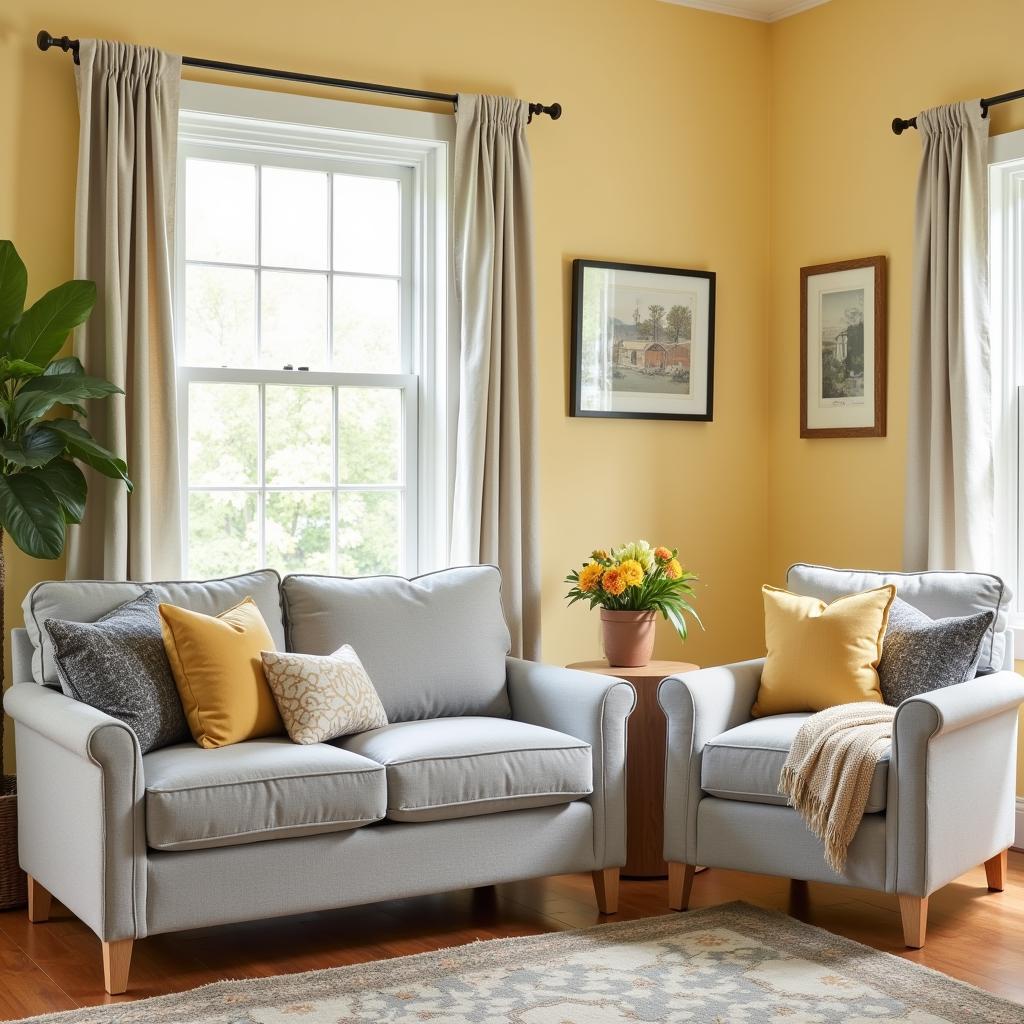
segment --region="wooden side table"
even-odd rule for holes
[[[605,660],[571,663],[568,668],[614,676],[632,684],[637,692],[637,705],[628,721],[627,730],[627,859],[621,873],[627,878],[663,878],[667,876],[667,866],[663,858],[665,750],[666,744],[666,723],[664,714],[657,702],[657,691],[661,680],[670,675],[697,670],[699,666],[690,663],[670,661],[653,661],[642,667],[610,667]]]

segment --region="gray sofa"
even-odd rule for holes
[[[907,946],[924,945],[929,895],[973,867],[985,862],[990,889],[1003,888],[1007,849],[1014,840],[1017,716],[1024,694],[1024,680],[1013,671],[1012,634],[1007,631],[1009,592],[998,577],[976,573],[932,572],[915,574],[862,572],[799,564],[788,571],[788,590],[826,600],[894,582],[899,597],[934,618],[994,611],[992,628],[983,643],[977,678],[905,700],[896,711],[891,749],[876,770],[865,815],[852,843],[844,872],[838,875],[826,863],[822,845],[778,792],[780,770],[805,713],[751,719],[764,659],[760,659],[674,676],[661,682],[659,700],[668,720],[664,853],[670,869],[670,907],[686,910],[696,864],[865,888],[898,895]]]
[[[16,724],[20,861],[30,878],[30,918],[45,921],[52,893],[102,939],[106,988],[113,993],[126,989],[133,940],[159,933],[320,910],[566,872],[592,871],[601,912],[615,912],[619,869],[625,857],[625,725],[636,695],[623,681],[509,658],[497,569],[478,565],[406,580],[394,577],[344,579],[259,572],[220,581],[175,583],[49,582],[36,586],[24,601],[26,629],[13,631],[13,684],[3,704]],[[281,735],[208,751],[188,742],[141,755],[135,735],[125,724],[62,694],[44,621],[49,617],[91,622],[149,587],[163,600],[214,615],[249,595],[257,602],[279,648],[322,655],[352,643],[381,696],[391,725],[328,744],[297,746]]]

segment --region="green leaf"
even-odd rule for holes
[[[10,353],[12,357],[26,360],[37,365],[44,366],[57,354],[71,330],[85,321],[91,312],[96,300],[96,288],[94,282],[74,280],[58,286],[47,293],[23,313],[11,336]]]
[[[27,271],[11,240],[2,240],[0,244],[0,329],[5,329],[15,324],[22,314],[27,290]]]
[[[87,493],[87,483],[81,470],[70,459],[56,458],[39,469],[31,470],[26,474],[42,482],[53,492],[63,509],[65,521],[69,523],[80,523],[84,515]]]
[[[85,371],[83,365],[77,357],[71,356],[53,360],[43,369],[43,374],[49,376],[65,374],[71,374],[84,375]]]
[[[10,359],[0,356],[0,383],[16,378],[31,378],[43,374],[43,369],[22,359]]]
[[[130,493],[132,485],[127,475],[126,463],[95,441],[89,433],[74,420],[66,419],[46,421],[47,428],[58,432],[64,437],[68,452],[73,457],[85,463],[107,477],[123,480]]]
[[[61,435],[43,427],[26,432],[21,441],[0,440],[0,455],[9,462],[22,467],[35,468],[43,466],[61,453],[65,447],[65,440]]]
[[[122,393],[120,388],[100,378],[73,374],[61,374],[36,377],[23,386],[14,399],[13,408],[15,422],[22,423],[37,419],[42,416],[57,403],[69,403],[80,399],[104,397],[116,393]]]
[[[59,557],[64,550],[66,527],[63,509],[56,495],[45,483],[28,473],[20,473],[10,476],[0,476],[0,523],[20,549],[33,557],[52,559]]]

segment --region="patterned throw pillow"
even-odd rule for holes
[[[261,654],[267,680],[290,738],[298,744],[310,744],[380,728],[388,724],[386,712],[368,675],[352,647],[344,644],[340,649],[326,656],[265,651]]]
[[[62,688],[67,695],[96,708],[127,724],[137,735],[143,753],[172,744],[190,740],[191,736],[164,648],[158,611],[159,599],[151,589],[122,605],[94,623],[83,623],[48,618],[44,624],[53,644],[55,659]]]
[[[891,608],[878,671],[883,698],[887,704],[895,706],[910,697],[970,680],[975,677],[983,641],[993,621],[993,612],[984,612],[968,616],[933,619],[897,597]]]

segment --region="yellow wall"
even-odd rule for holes
[[[564,608],[562,576],[591,549],[640,536],[677,546],[709,583],[699,599],[709,630],[686,647],[686,657],[705,663],[758,653],[761,643],[759,596],[766,532],[762,503],[767,474],[760,442],[764,411],[765,297],[768,251],[769,35],[767,26],[648,0],[430,0],[295,0],[291,3],[182,0],[170,5],[106,0],[7,0],[0,13],[0,235],[14,239],[30,270],[32,294],[70,275],[77,121],[71,62],[63,54],[37,52],[33,40],[38,29],[153,44],[173,51],[447,91],[490,91],[564,104],[561,121],[537,120],[529,129],[535,169],[538,342],[540,358],[541,481],[545,657],[556,662],[599,656],[597,618],[579,607]],[[718,275],[715,423],[705,424],[570,419],[566,414],[571,260],[576,256],[714,269]],[[63,572],[61,564],[42,565],[9,551],[7,623],[20,623],[20,601],[33,580]],[[681,656],[683,651],[666,629],[658,641],[662,656]]]

